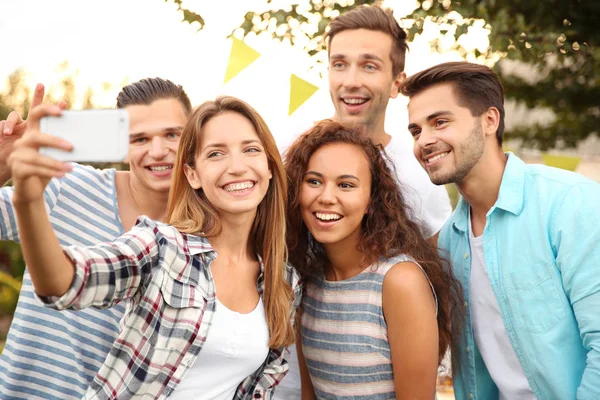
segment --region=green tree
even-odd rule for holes
[[[524,128],[516,128],[506,133],[507,138],[523,138],[526,144],[538,146],[543,149],[553,147],[559,140],[570,147],[596,131],[600,121],[600,51],[598,47],[600,32],[597,27],[600,22],[600,2],[596,0],[546,0],[539,2],[526,2],[518,0],[423,0],[402,22],[407,29],[411,40],[422,32],[426,21],[432,21],[440,26],[442,34],[451,35],[457,40],[454,49],[466,57],[468,52],[461,44],[459,38],[473,28],[481,24],[490,30],[490,47],[484,52],[474,51],[476,57],[492,65],[497,56],[529,65],[527,76],[515,74],[501,61],[494,67],[504,83],[507,97],[530,107],[545,107],[551,109],[556,116],[555,121],[545,125],[538,124]],[[248,11],[240,27],[245,34],[267,32],[277,39],[303,43],[308,54],[314,56],[324,49],[323,36],[330,19],[361,4],[372,5],[376,0],[294,0],[285,8],[276,7],[272,0],[265,0],[264,11]],[[205,23],[181,5],[181,0],[164,0],[175,2],[184,14],[184,21]],[[441,43],[435,39],[431,44],[434,49]]]

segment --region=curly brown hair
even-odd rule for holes
[[[410,255],[422,267],[432,283],[438,299],[439,356],[441,361],[449,345],[458,339],[464,318],[463,295],[461,285],[454,275],[448,262],[440,257],[437,251],[422,235],[419,226],[412,220],[392,163],[387,156],[380,145],[375,145],[364,133],[361,127],[341,123],[325,119],[298,138],[286,151],[284,162],[288,179],[288,202],[286,234],[289,260],[307,282],[323,274],[328,265],[328,259],[324,247],[313,238],[302,219],[300,207],[300,192],[311,156],[320,148],[330,143],[345,143],[353,145],[362,150],[368,160],[371,177],[370,202],[369,210],[362,222],[362,234],[358,249],[363,255],[365,260],[376,260],[382,258],[389,258],[402,254]]]

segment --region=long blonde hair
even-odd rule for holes
[[[294,342],[293,329],[290,320],[290,307],[292,307],[292,291],[285,278],[285,264],[287,260],[287,253],[285,241],[285,217],[287,198],[287,179],[281,158],[274,139],[264,120],[251,106],[239,99],[228,96],[222,96],[213,101],[208,101],[197,107],[192,113],[184,129],[180,140],[168,205],[167,222],[182,232],[210,237],[219,235],[223,229],[216,211],[201,189],[195,191],[188,182],[183,168],[186,164],[194,169],[196,156],[199,150],[202,129],[209,120],[225,112],[235,112],[247,118],[253,125],[264,148],[272,175],[266,195],[259,205],[249,238],[253,241],[251,248],[262,257],[264,265],[264,288],[263,299],[270,336],[269,347],[276,348],[288,346]]]

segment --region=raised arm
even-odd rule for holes
[[[20,138],[25,132],[27,125],[27,120],[24,120],[17,111],[13,111],[8,115],[6,120],[0,121],[0,186],[4,185],[11,179],[11,170],[8,164],[8,158],[12,152],[14,147],[14,142]],[[30,108],[32,109],[43,103],[45,89],[43,84],[37,84],[35,88]],[[63,100],[57,104],[61,109],[65,109],[67,105]]]
[[[39,122],[41,117],[47,115],[58,115],[62,112],[59,106],[39,105],[31,110],[26,132],[15,143],[15,147],[8,159],[14,181],[13,205],[17,216],[18,225],[24,258],[29,268],[30,275],[38,293],[43,296],[58,296],[64,294],[70,286],[74,275],[73,265],[64,255],[51,226],[45,210],[43,194],[46,186],[52,178],[64,176],[72,168],[69,164],[41,156],[38,149],[42,146],[49,146],[70,151],[71,145],[58,138],[39,132]]]
[[[402,262],[393,266],[384,278],[383,289],[383,310],[388,329],[388,338],[391,351],[394,381],[397,399],[425,400],[431,400],[435,398],[435,392],[438,362],[438,331],[435,301],[431,286],[423,271],[415,264],[411,262]]]

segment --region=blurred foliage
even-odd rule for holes
[[[401,23],[407,30],[411,40],[421,33],[427,24],[432,23],[438,26],[442,35],[455,37],[453,49],[464,57],[494,66],[504,84],[507,97],[530,107],[544,107],[552,109],[557,119],[548,123],[516,128],[506,132],[506,138],[522,138],[525,145],[547,149],[555,146],[557,142],[573,146],[593,132],[597,132],[600,121],[600,51],[598,47],[600,36],[600,0],[549,0],[534,2],[515,0],[423,0]],[[281,7],[282,1],[264,0],[263,11],[248,11],[239,29],[244,35],[266,33],[276,39],[302,44],[309,55],[315,56],[324,49],[323,36],[331,19],[359,5],[376,3],[376,0],[294,0]],[[477,29],[492,30],[489,36],[490,46],[484,51],[464,47],[465,42],[460,40],[462,35]],[[181,4],[181,0],[164,0],[168,2],[173,1],[184,14],[184,22],[198,22],[204,27],[204,21],[198,14],[196,18]],[[494,63],[499,56],[504,59],[517,61],[524,73],[518,71],[502,62]],[[430,44],[434,50],[441,50],[441,39],[434,39]]]

